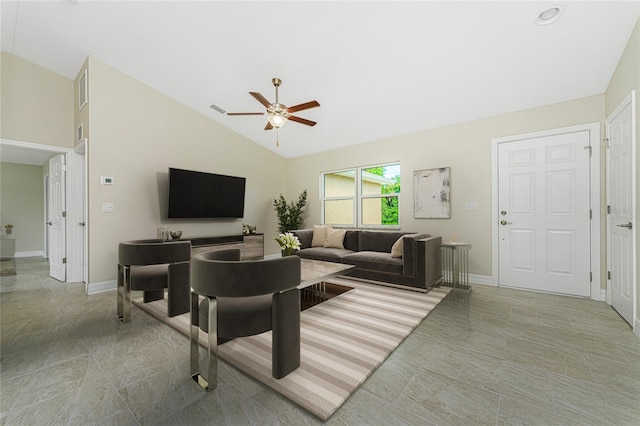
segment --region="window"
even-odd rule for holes
[[[361,227],[399,227],[400,163],[384,165],[361,167],[339,171],[323,173],[321,177],[321,202],[323,223],[340,226]]]

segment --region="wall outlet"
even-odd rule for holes
[[[114,203],[110,202],[103,202],[102,205],[102,212],[114,212]]]

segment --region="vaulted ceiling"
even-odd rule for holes
[[[1,48],[73,80],[88,55],[108,64],[285,157],[294,157],[374,140],[604,93],[640,13],[639,1],[508,1],[410,1],[284,1],[143,1],[139,2],[74,0],[37,2],[33,1],[1,1]],[[264,109],[248,92],[260,92],[272,103],[275,99],[271,78],[281,78],[280,102],[289,106],[315,99],[322,106],[295,114],[319,123],[314,128],[291,122],[279,130],[280,148],[275,147],[275,130],[265,131],[266,118],[261,116],[231,117],[209,108],[213,104],[229,112],[258,112]],[[559,20],[549,25],[536,25],[536,18],[547,7],[559,4],[564,9]]]

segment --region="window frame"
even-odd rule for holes
[[[351,200],[353,208],[352,224],[333,224],[334,227],[339,228],[371,229],[397,230],[401,229],[400,218],[400,212],[401,206],[400,199],[401,191],[396,193],[386,194],[370,194],[364,195],[362,185],[362,172],[368,169],[376,167],[383,167],[398,166],[401,174],[401,165],[400,161],[386,163],[352,167],[323,172],[320,173],[319,181],[320,185],[319,192],[319,197],[321,212],[321,223],[326,225],[325,214],[325,201],[347,200]],[[363,200],[372,199],[383,199],[381,198],[393,197],[397,199],[398,207],[398,224],[394,225],[372,224],[373,225],[364,224],[362,214],[363,210],[362,205]],[[355,176],[354,183],[355,187],[353,196],[339,196],[325,197],[325,177],[328,175],[353,172]]]

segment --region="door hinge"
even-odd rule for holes
[[[610,280],[611,280],[611,271],[607,271],[607,279]]]
[[[592,147],[590,146],[585,146],[584,149],[586,149],[589,151],[589,155],[591,158],[592,154]]]
[[[610,140],[608,138],[604,138],[602,141],[605,143],[605,147],[607,148],[611,148]]]
[[[67,212],[66,211],[62,211],[62,217],[66,218]]]
[[[65,264],[67,263],[67,258],[65,257],[63,258],[62,259],[62,263]]]
[[[68,165],[65,164],[61,165],[61,170],[64,172],[68,171],[67,170],[67,166]]]
[[[593,280],[593,275],[591,271],[590,273],[590,282],[594,281]]]
[[[611,206],[607,205],[606,208],[606,213],[609,214],[611,213]]]
[[[591,208],[589,211],[590,220],[593,219],[593,215],[592,217],[593,213]]]

